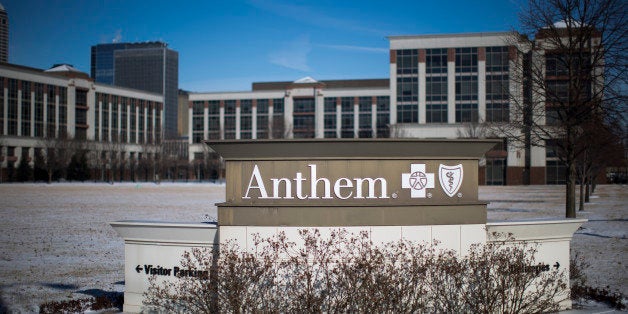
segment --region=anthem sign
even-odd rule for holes
[[[304,200],[316,200],[320,199],[329,200],[338,199],[342,200],[353,199],[395,199],[399,198],[399,192],[389,193],[388,185],[388,179],[384,177],[339,177],[335,180],[325,177],[319,177],[317,164],[307,164],[308,171],[296,172],[293,178],[275,177],[264,179],[259,168],[258,164],[254,164],[248,184],[244,193],[243,199],[255,198],[265,200],[295,199]],[[434,173],[427,173],[425,164],[411,164],[409,173],[400,174],[402,188],[407,189],[411,198],[432,198],[432,193],[427,191],[435,188]],[[440,185],[449,197],[453,197],[459,189],[462,183],[463,165],[449,166],[439,164]],[[462,193],[457,195],[462,198]]]
[[[478,200],[478,159],[497,142],[489,140],[457,141],[439,140],[435,141],[400,139],[376,140],[340,140],[230,141],[208,142],[209,146],[226,160],[226,202],[218,205],[218,225],[341,226],[354,225],[390,225],[477,224],[486,222],[486,204]]]

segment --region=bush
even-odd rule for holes
[[[110,293],[110,294],[98,296],[94,298],[88,298],[71,300],[61,301],[52,301],[41,304],[39,311],[40,314],[55,313],[82,313],[88,311],[95,311],[112,310],[121,311],[124,302],[122,293]]]
[[[183,276],[171,281],[158,281],[156,277],[149,278],[150,286],[145,295],[144,305],[150,310],[173,312],[213,313],[220,312],[461,312],[486,313],[490,312],[511,313],[557,311],[560,298],[566,297],[566,274],[540,266],[534,259],[535,248],[525,243],[495,242],[473,246],[465,257],[459,257],[455,251],[441,250],[436,246],[404,241],[390,243],[384,246],[374,246],[366,233],[352,235],[343,230],[332,231],[329,237],[322,237],[318,231],[300,230],[302,244],[290,243],[283,234],[267,239],[255,237],[253,250],[245,251],[232,243],[222,245],[219,252],[208,249],[194,249],[183,256],[181,266],[195,276]]]

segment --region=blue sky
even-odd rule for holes
[[[8,13],[10,22],[9,62],[17,64],[46,69],[56,63],[68,63],[89,74],[90,68],[90,47],[98,43],[152,41],[160,40],[167,42],[171,48],[179,52],[179,88],[195,91],[226,91],[249,90],[252,82],[285,80],[290,81],[309,75],[316,79],[385,78],[389,76],[387,36],[394,35],[505,31],[516,28],[520,4],[517,0],[457,1],[349,1],[329,0],[307,1],[271,0],[231,1],[160,1],[88,0],[84,1],[30,0],[0,0]]]

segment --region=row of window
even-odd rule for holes
[[[454,83],[456,111],[456,123],[473,122],[478,122],[478,48],[470,47],[468,48],[455,48],[453,52],[455,57],[455,83]],[[504,122],[509,120],[509,78],[508,74],[509,66],[509,48],[501,47],[486,47],[486,85],[485,89],[487,106],[486,121],[491,122]],[[447,71],[448,49],[426,49],[425,91],[426,109],[426,123],[447,123],[448,83]],[[417,123],[419,119],[418,113],[419,81],[415,65],[410,63],[418,60],[418,49],[409,49],[405,50],[397,50],[397,99],[398,104],[397,113],[397,123]]]
[[[0,134],[3,134],[6,122],[7,131],[5,135],[18,135],[25,136],[42,137],[46,134],[55,135],[58,130],[65,130],[67,126],[67,87],[32,82],[9,78],[0,77],[0,91],[7,89],[6,110],[8,116],[4,117],[5,107],[4,92],[0,92]],[[34,112],[31,112],[31,96],[34,91]],[[44,117],[44,105],[47,101],[46,115]],[[56,98],[59,97],[59,106],[56,105]],[[18,118],[18,112],[21,112],[20,117]],[[17,91],[21,91],[21,99],[19,97],[20,93]],[[18,106],[21,100],[20,109]],[[22,122],[18,125],[18,120]],[[46,130],[43,129],[46,124]]]
[[[316,105],[314,97],[303,97],[293,99],[293,124],[291,129],[284,126],[284,99],[256,100],[257,114],[253,117],[251,107],[252,101],[244,99],[240,101],[240,139],[252,138],[252,133],[253,118],[256,119],[257,131],[257,138],[261,139],[270,137],[277,138],[285,137],[290,130],[295,138],[315,138],[315,118]],[[330,138],[341,137],[354,138],[354,113],[355,97],[325,97],[324,102],[324,136]],[[389,96],[379,96],[375,98],[376,105],[376,130],[372,130],[372,111],[373,97],[358,97],[358,137],[373,137],[374,133],[379,137],[388,137],[387,133],[390,116]],[[220,139],[220,101],[193,101],[192,106],[192,139],[194,143],[201,143],[204,137],[204,107],[208,106],[208,131],[207,138],[212,139]],[[236,139],[236,112],[237,100],[224,100],[223,104],[224,108],[224,139]],[[340,107],[340,133],[337,133],[337,112]],[[273,105],[273,115],[269,115],[269,105]]]
[[[94,109],[95,113],[94,122],[95,140],[136,143],[145,144],[159,143],[161,138],[161,111],[156,109],[154,115],[151,109],[157,104],[147,100],[100,93],[96,93],[97,104]],[[139,118],[139,124],[135,121]],[[111,103],[111,110],[108,104]],[[77,119],[77,126],[80,124]],[[127,124],[127,116],[129,120]]]

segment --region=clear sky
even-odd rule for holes
[[[122,42],[163,41],[179,53],[179,87],[190,91],[229,91],[250,90],[252,82],[271,81],[292,81],[308,75],[316,79],[385,78],[389,76],[388,53],[389,43],[386,36],[395,35],[506,31],[517,28],[520,5],[518,0],[394,1],[352,1],[330,0],[306,1],[274,0],[226,1],[170,1],[152,0],[146,1],[106,0],[0,0],[9,15],[9,63],[47,69],[55,63],[70,63],[83,72],[90,73],[90,46],[101,43]]]

